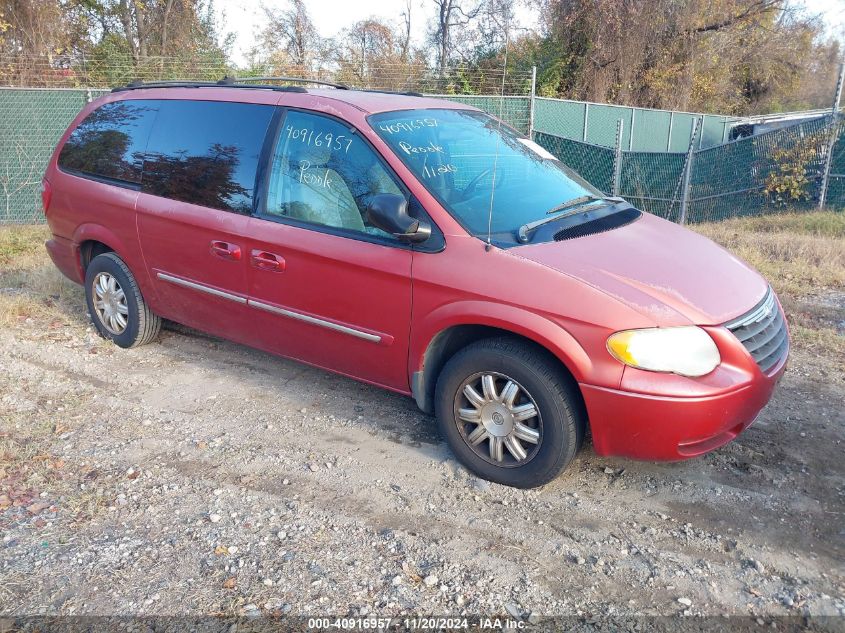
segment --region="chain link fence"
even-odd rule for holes
[[[831,165],[830,179],[828,187],[827,200],[828,205],[834,208],[845,209],[845,134],[841,132],[833,146]]]
[[[82,107],[90,100],[105,93],[101,90],[71,89],[30,89],[20,90],[0,89],[0,169],[0,224],[17,224],[43,221],[39,198],[40,184],[47,162],[61,135]]]
[[[550,152],[562,162],[581,175],[601,191],[612,192],[613,188],[614,158],[614,151],[609,148],[594,144],[581,142],[541,132],[535,132],[533,136],[534,140]]]
[[[169,57],[149,56],[135,60],[124,52],[114,51],[110,54],[70,52],[49,57],[7,53],[0,56],[0,86],[28,88],[109,88],[135,81],[151,82],[172,80],[217,81],[226,75],[246,79],[251,77],[272,75],[335,82],[349,87],[455,95],[530,95],[532,86],[532,71],[506,71],[493,62],[473,65],[459,64],[441,72],[420,60],[372,65],[362,60],[341,61],[305,67],[288,63],[269,64],[247,71],[234,68],[221,57],[208,59],[189,55]]]
[[[432,95],[478,108],[499,118],[524,134],[528,134],[531,126],[531,96],[483,96],[438,94]]]
[[[812,210],[819,207],[822,178],[827,160],[831,160],[830,182],[827,194],[827,207],[837,209],[845,208],[845,136],[841,119],[830,115],[762,134],[691,152],[658,152],[620,151],[619,182],[614,182],[616,152],[610,148],[538,132],[533,135],[536,141],[602,191],[620,195],[639,208],[673,221],[702,222],[789,210]],[[684,191],[685,169],[689,169],[688,190]],[[691,145],[697,147],[697,134]]]

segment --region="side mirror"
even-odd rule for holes
[[[414,243],[425,242],[431,235],[432,229],[428,222],[411,217],[407,210],[408,203],[404,196],[384,193],[373,195],[367,206],[367,215],[371,224],[384,231],[389,233],[402,240]]]

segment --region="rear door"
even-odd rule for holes
[[[159,100],[156,119],[144,157],[142,189],[137,202],[137,227],[146,267],[157,296],[156,309],[163,317],[235,340],[248,341],[249,324],[246,305],[248,256],[246,234],[253,205],[258,167],[265,138],[276,108],[268,105],[211,101]]]
[[[411,248],[368,223],[364,210],[371,194],[383,193],[407,195],[369,144],[344,122],[318,113],[290,110],[280,125],[269,162],[265,200],[249,227],[249,301],[260,347],[397,390],[408,392],[407,355],[411,308]]]

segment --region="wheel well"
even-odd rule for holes
[[[82,268],[84,273],[93,258],[101,254],[109,252],[113,252],[114,249],[103,243],[95,240],[86,240],[80,246],[80,255]]]
[[[581,397],[580,389],[571,372],[562,361],[545,347],[526,337],[501,328],[481,325],[461,325],[451,327],[438,333],[429,344],[423,357],[423,369],[413,375],[412,390],[418,406],[425,412],[431,414],[434,410],[434,393],[438,376],[449,359],[466,346],[479,340],[497,337],[506,337],[517,340],[543,352],[559,367],[562,377],[573,384],[577,393]]]

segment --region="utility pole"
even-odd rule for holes
[[[529,110],[529,117],[528,134],[529,138],[533,139],[534,126],[535,120],[535,108],[536,86],[536,66],[532,66],[531,87]]]
[[[696,118],[693,123],[688,150],[684,167],[681,204],[679,222],[682,226],[686,223],[689,203],[689,195],[695,142],[701,120],[700,118]]]
[[[624,123],[623,119],[618,119],[617,124],[615,149],[614,160],[614,166],[612,188],[612,194],[615,196],[619,196],[621,187],[621,174],[622,152],[622,143]]]
[[[839,111],[843,87],[843,82],[845,82],[845,63],[840,63],[840,71],[831,113],[830,132],[826,159],[820,188],[819,201],[819,209],[824,209],[826,204],[833,159],[833,154],[838,137],[839,123]]]

